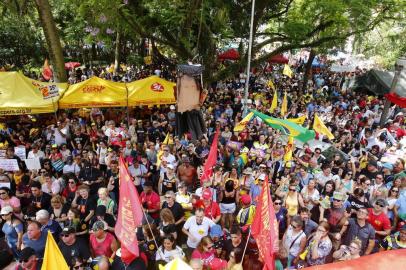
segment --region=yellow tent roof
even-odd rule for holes
[[[98,77],[94,77],[76,84],[70,85],[69,87],[59,101],[59,108],[74,108],[97,107],[122,107],[127,106],[127,91],[124,83],[113,82],[102,79]]]
[[[150,76],[150,77],[132,82],[127,84],[129,92],[129,101],[128,99],[129,106],[149,105],[170,104],[174,104],[176,101],[174,91],[176,84],[166,80],[162,79],[157,76]]]
[[[52,99],[44,99],[42,91],[43,87],[56,85],[60,94],[67,88],[67,83],[63,84],[42,82],[25,77],[23,74],[16,72],[0,72],[0,115],[15,115],[28,114],[51,113],[57,109],[57,101],[58,97],[53,98],[55,103],[53,104]]]

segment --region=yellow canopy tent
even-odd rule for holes
[[[176,102],[174,90],[176,84],[166,80],[162,79],[157,76],[150,76],[150,77],[132,82],[127,84],[128,90],[129,91],[128,102],[129,106],[150,105],[173,104]]]
[[[93,77],[85,81],[69,86],[59,101],[59,108],[63,109],[66,108],[75,108],[98,107],[123,107],[127,106],[127,91],[124,83],[108,81],[97,77]]]
[[[50,91],[58,91],[60,96],[67,87],[67,83],[52,83],[42,82],[25,77],[23,74],[16,72],[0,72],[0,115],[15,115],[28,114],[51,113],[57,111],[57,103],[58,97],[49,98]]]

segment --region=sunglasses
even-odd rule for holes
[[[296,225],[291,224],[291,226],[293,229],[297,229],[299,227]]]
[[[164,196],[165,199],[171,199],[173,197],[169,196]]]
[[[80,269],[81,266],[82,268],[82,265],[76,265],[78,266],[73,266],[73,269]]]
[[[379,204],[377,203],[376,206],[383,207],[385,206],[381,204]]]
[[[279,202],[274,202],[275,205],[281,205],[283,203]]]
[[[332,199],[334,200],[332,201],[341,202],[341,200],[336,199]]]
[[[46,173],[46,171],[40,171],[40,174],[42,174]]]
[[[207,249],[213,249],[213,245],[209,245],[211,246],[206,246]]]
[[[296,191],[296,189],[289,189],[289,191]]]
[[[68,237],[70,235],[68,234],[60,234],[61,237]]]
[[[71,184],[75,184],[75,182],[74,181],[70,181],[67,183]]]
[[[397,192],[398,194],[399,190],[397,190],[393,189],[392,192]],[[1,192],[0,195],[2,194]]]
[[[0,193],[0,195],[4,195],[8,193],[2,192],[4,193]]]
[[[20,260],[20,263],[27,263],[29,261],[29,257],[28,259]]]

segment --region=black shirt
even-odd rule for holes
[[[229,258],[230,260],[229,256],[232,251],[236,248],[239,248],[240,250],[244,250],[245,246],[244,241],[241,241],[239,245],[236,247],[233,246],[231,239],[230,239],[226,241],[225,240],[224,248],[225,254],[225,258],[228,262]]]
[[[176,222],[182,218],[183,216],[184,218],[184,210],[182,206],[177,202],[174,202],[173,206],[171,207],[168,206],[167,202],[164,202],[162,206],[162,209],[167,208],[171,211],[175,219],[175,223]]]
[[[52,196],[47,193],[43,192],[41,193],[43,194],[38,197],[34,197],[32,194],[30,198],[31,203],[30,208],[27,212],[28,215],[30,216],[35,215],[35,213],[39,210],[43,209],[48,211],[50,209],[51,205],[51,203],[50,203]]]
[[[95,198],[89,197],[86,199],[85,199],[80,196],[77,199],[78,208],[79,210],[81,219],[87,218],[85,217],[88,216],[91,210],[95,210],[96,204],[97,206],[96,200],[93,199]]]
[[[80,238],[76,238],[76,240],[74,244],[70,246],[67,245],[61,240],[58,245],[65,259],[65,260],[69,266],[72,266],[72,258],[77,257],[83,258],[86,262],[90,257],[90,250],[88,245],[87,242]]]

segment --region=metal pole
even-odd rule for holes
[[[244,107],[243,116],[246,116],[248,112],[248,103],[247,105],[248,97],[248,92],[250,75],[251,57],[252,46],[253,38],[253,26],[254,22],[255,4],[255,0],[252,0],[251,18],[250,25],[249,45],[248,51],[247,68],[247,75],[245,83],[244,100]]]
[[[384,109],[381,116],[380,122],[380,126],[382,129],[384,125],[388,116],[389,110],[391,105],[391,101],[390,101],[387,99],[386,98],[384,105]],[[389,93],[391,93],[395,92],[395,91],[400,74],[403,68],[402,66],[395,65],[395,72],[394,77],[391,84],[391,88]]]

